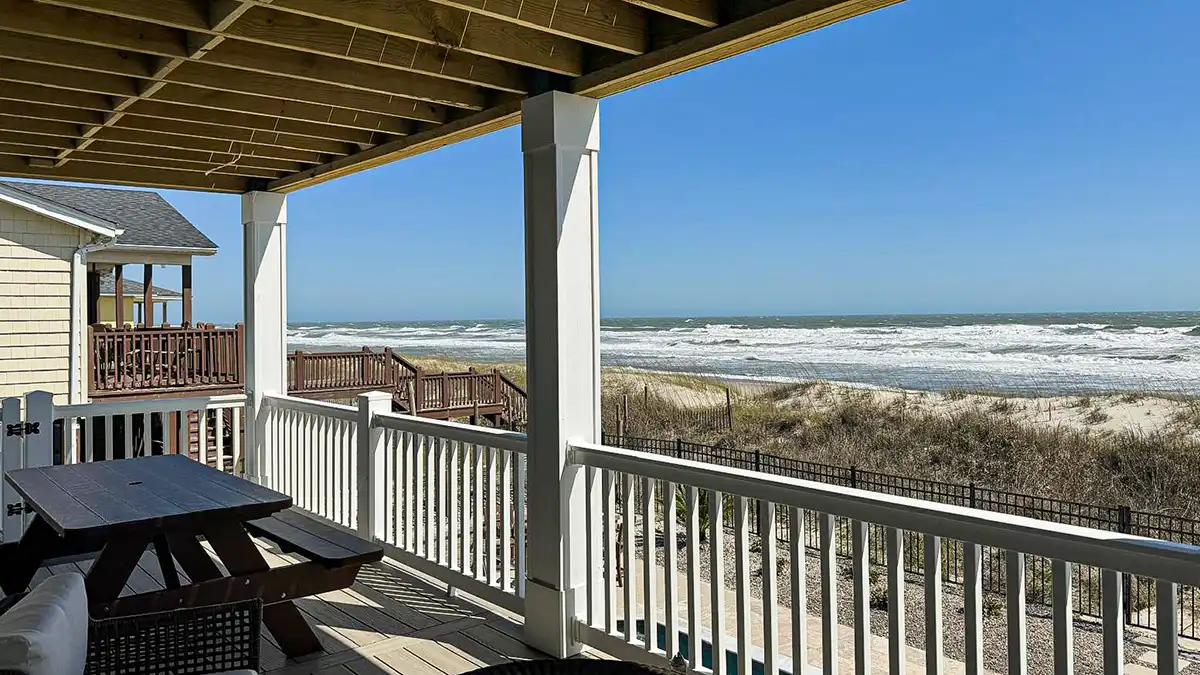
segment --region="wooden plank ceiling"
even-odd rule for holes
[[[259,189],[288,191],[423,152],[516,123],[522,98],[552,89],[592,96],[605,96],[901,1],[897,0],[0,0],[0,175],[231,192]],[[787,113],[759,106],[764,115]]]

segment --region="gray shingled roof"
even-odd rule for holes
[[[117,239],[118,245],[176,247],[199,249],[216,249],[217,245],[200,231],[157,193],[148,191],[70,186],[50,184],[0,181],[5,186],[76,210],[110,222],[124,231]]]
[[[145,292],[145,287],[140,282],[127,279],[121,279],[121,294],[127,297],[141,297]],[[100,295],[116,295],[116,276],[110,273],[100,277]],[[172,300],[184,297],[179,291],[172,291],[172,289],[154,286],[154,297],[166,300]]]
[[[127,279],[123,279],[122,287],[123,295],[129,297],[141,297],[144,293],[144,285],[139,282]],[[115,276],[112,272],[100,278],[100,295],[105,296],[115,296]],[[153,285],[154,297],[160,299],[177,299],[182,298],[181,293]]]

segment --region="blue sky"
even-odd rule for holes
[[[1200,1],[911,0],[891,8],[605,100],[601,107],[600,202],[602,310],[608,316],[1195,309],[1200,280],[1200,93],[1200,51],[1194,44]],[[289,313],[292,320],[382,320],[519,317],[524,310],[520,130],[515,128],[299,192],[289,198]],[[171,192],[167,198],[222,246],[221,254],[196,265],[197,318],[225,321],[241,317],[239,198]]]

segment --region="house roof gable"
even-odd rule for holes
[[[50,184],[0,181],[0,191],[16,192],[66,209],[78,220],[88,220],[94,225],[107,225],[110,229],[119,231],[114,244],[121,247],[186,249],[215,252],[218,246],[199,230],[156,192],[136,190],[84,187]],[[63,221],[83,227],[79,222]]]

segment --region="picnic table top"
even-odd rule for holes
[[[213,519],[234,520],[242,522],[266,517],[292,506],[290,497],[180,455],[162,455],[137,458],[22,469],[9,472],[5,478],[22,497],[32,510],[39,515],[61,536],[92,536],[139,530],[201,529],[205,521]]]

